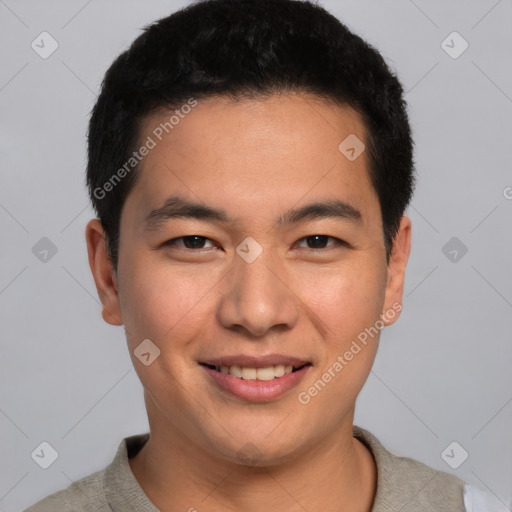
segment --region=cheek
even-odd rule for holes
[[[345,271],[339,268],[336,272],[320,273],[304,278],[303,299],[313,314],[319,331],[323,336],[324,349],[316,376],[308,383],[309,387],[299,390],[303,393],[298,398],[310,413],[307,418],[311,428],[318,428],[314,418],[322,417],[326,425],[338,424],[350,411],[371,370],[377,351],[380,330],[375,330],[374,326],[380,317],[385,291],[382,270],[369,271],[370,267],[359,268],[352,266]],[[332,403],[337,403],[338,407],[333,407]]]
[[[197,324],[197,317],[208,302],[209,286],[213,276],[206,276],[196,270],[192,272],[160,263],[156,264],[148,260],[135,262],[129,267],[133,269],[125,281],[125,285],[122,289],[121,298],[121,307],[130,347],[135,346],[147,337],[155,342],[162,350],[173,340],[186,338],[186,332],[195,317]]]
[[[184,408],[178,382],[190,381],[189,342],[200,336],[202,330],[211,327],[211,309],[215,294],[213,284],[220,279],[210,272],[209,277],[196,270],[193,272],[148,260],[143,263],[142,258],[131,263],[130,269],[134,269],[126,278],[120,296],[127,341],[133,365],[144,387],[157,402],[162,400]],[[141,344],[147,338],[159,349],[158,355],[147,365],[136,355],[149,351],[146,349],[137,351]],[[149,345],[151,357],[157,353],[156,349]]]
[[[319,324],[319,328],[329,343],[341,346],[348,343],[367,327],[374,325],[382,311],[385,294],[385,280],[381,269],[374,265],[351,265],[347,264],[335,268],[323,269],[314,273],[303,273],[300,278],[300,296],[303,301],[313,313]]]

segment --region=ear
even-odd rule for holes
[[[385,295],[384,308],[382,312],[382,319],[385,326],[393,324],[398,319],[402,306],[402,300],[406,268],[411,248],[411,220],[405,215],[402,217],[399,229],[394,239],[392,251],[388,265],[388,277]]]
[[[102,316],[104,321],[112,325],[123,325],[118,292],[118,285],[112,262],[108,254],[106,239],[106,235],[99,219],[91,219],[87,225],[85,231],[90,269],[93,275],[98,295],[102,304]]]

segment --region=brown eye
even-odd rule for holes
[[[211,240],[205,237],[197,235],[190,235],[169,240],[162,245],[169,246],[179,246],[184,247],[191,250],[198,249],[203,249],[206,242]],[[181,241],[181,243],[178,242]]]
[[[307,247],[304,248],[315,250],[322,249],[327,247],[334,246],[347,245],[345,241],[326,235],[310,235],[312,236],[305,237],[299,240],[299,244],[302,242],[306,242]],[[334,243],[328,245],[328,240],[333,240]]]

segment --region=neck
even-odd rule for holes
[[[191,439],[165,425],[152,425],[150,439],[138,454],[129,460],[133,474],[148,497],[159,509],[166,512],[204,510],[211,512],[231,511],[258,512],[262,510],[286,510],[292,512],[319,512],[325,510],[342,510],[346,512],[370,512],[376,491],[377,473],[373,457],[368,449],[359,441],[352,437],[352,416],[348,422],[331,435],[293,459],[277,465],[256,467],[231,462],[214,455],[195,445]]]

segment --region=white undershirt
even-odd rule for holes
[[[508,512],[512,511],[512,502],[509,507],[508,507],[492,494],[477,487],[469,484],[464,485],[464,503],[466,512]]]

